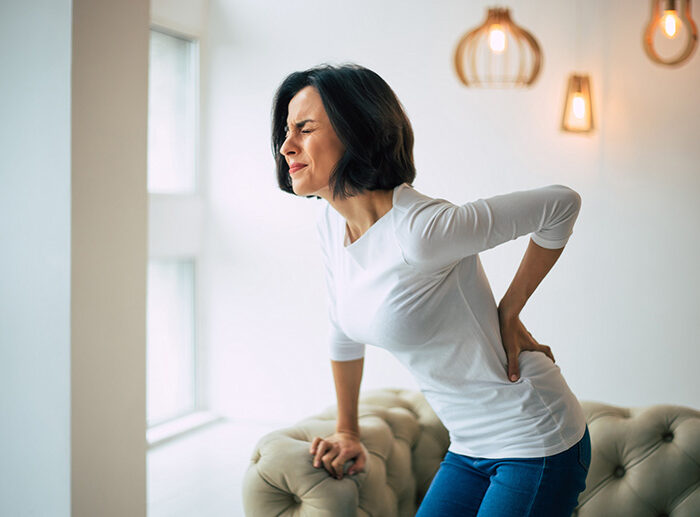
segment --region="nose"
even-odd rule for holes
[[[280,153],[285,156],[292,151],[296,152],[297,147],[291,134],[285,138],[285,139],[280,149]]]

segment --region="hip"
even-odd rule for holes
[[[551,471],[556,472],[564,470],[576,470],[587,475],[591,459],[591,443],[589,430],[586,423],[584,434],[576,443],[565,450],[554,454],[538,457],[516,457],[494,458],[476,457],[458,453],[448,450],[444,458],[454,462],[459,462],[486,475],[494,475],[499,467],[508,465],[515,471],[522,471],[523,475],[528,472],[532,474],[543,471]]]

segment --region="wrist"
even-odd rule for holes
[[[510,303],[506,300],[502,300],[499,304],[497,308],[500,320],[505,321],[513,320],[518,318],[521,310],[516,304]]]
[[[342,428],[344,429],[336,429],[336,434],[343,434],[350,435],[354,437],[359,439],[360,435],[359,430]]]

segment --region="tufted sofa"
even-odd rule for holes
[[[364,472],[338,480],[330,476],[324,468],[313,468],[309,448],[314,436],[326,437],[334,432],[338,408],[332,406],[315,416],[303,420],[290,427],[271,432],[260,438],[254,450],[243,481],[243,502],[246,517],[298,516],[321,517],[370,516],[375,517],[414,516],[449,446],[449,434],[419,391],[387,388],[360,393],[359,408],[361,439],[370,454]],[[580,517],[632,516],[637,517],[700,517],[700,411],[681,406],[661,405],[639,408],[623,408],[583,400],[582,404],[591,436],[592,458],[585,491],[579,495],[579,504],[573,515]],[[346,473],[352,462],[348,461],[343,469]]]

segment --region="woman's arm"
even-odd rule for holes
[[[519,315],[526,302],[545,276],[553,266],[563,251],[564,247],[557,249],[543,248],[530,239],[526,252],[512,282],[498,305],[498,310],[503,343],[508,359],[508,376],[513,382],[519,378],[519,370],[518,357],[521,350],[535,350],[544,352],[554,360],[549,347],[536,342],[522,324],[519,319]]]
[[[489,249],[524,235],[531,234],[531,239],[540,246],[549,249],[561,249],[569,239],[581,205],[581,196],[568,186],[556,184],[533,189],[512,192],[457,205],[443,199],[434,199],[419,193],[412,193],[415,203],[400,222],[398,230],[405,262],[421,270],[431,273],[452,265],[463,258]]]
[[[338,479],[342,479],[345,464],[349,459],[355,461],[348,471],[350,475],[362,471],[368,457],[368,452],[360,440],[358,416],[358,404],[359,392],[363,369],[364,357],[355,360],[343,361],[331,360],[332,368],[335,382],[338,405],[338,415],[335,433],[325,438],[318,437],[314,438],[309,452],[314,455],[313,466],[320,467],[322,462],[328,472]]]
[[[556,262],[563,251],[564,247],[557,249],[545,248],[537,245],[531,238],[520,265],[511,284],[499,304],[499,313],[506,317],[517,317],[520,313],[526,302],[537,287]]]
[[[358,408],[358,403],[361,380],[362,379],[364,358],[347,361],[339,361],[331,360],[333,374],[334,378],[338,408],[338,417],[336,427],[336,433],[343,432],[351,434],[359,438]]]

